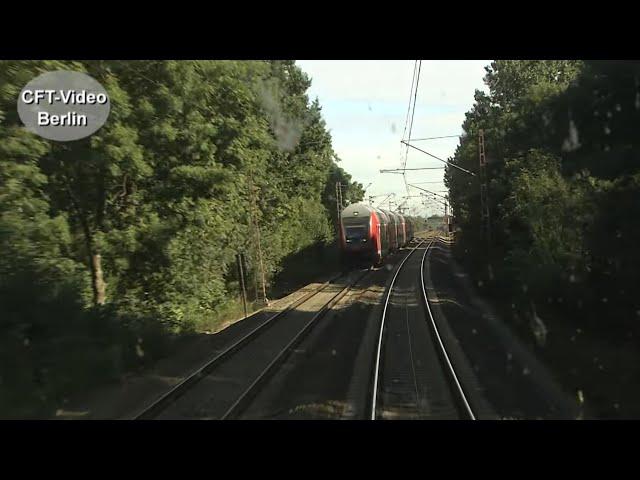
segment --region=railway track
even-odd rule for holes
[[[240,369],[236,368],[236,372],[241,371],[241,375],[235,375],[233,379],[218,386],[232,385],[233,398],[227,397],[224,402],[216,401],[217,405],[204,410],[212,410],[201,415],[197,413],[191,418],[216,419],[229,419],[236,418],[250,402],[265,382],[279,367],[325,313],[333,307],[351,288],[362,280],[371,270],[352,274],[356,278],[341,286],[334,283],[343,277],[347,278],[350,274],[339,274],[282,310],[273,315],[220,352],[163,395],[137,413],[133,418],[141,420],[160,418],[184,418],[184,414],[170,413],[184,398],[195,392],[208,379],[223,378],[227,372],[221,372],[235,357],[243,355],[248,359],[263,359],[275,352],[269,359],[256,368]],[[278,342],[275,338],[287,338],[287,336],[274,334],[267,342],[266,333],[282,323],[305,305],[314,313],[285,327],[297,326],[294,336],[288,335],[288,340]],[[205,387],[201,396],[216,396],[217,392]],[[324,301],[314,307],[308,305],[325,293]],[[262,340],[263,345],[258,345],[255,352],[247,351]],[[291,330],[282,327],[283,333]],[[244,364],[241,358],[235,363]],[[250,380],[245,379],[251,373]]]
[[[472,419],[476,418],[452,363],[433,316],[426,291],[424,276],[425,259],[434,240],[420,240],[399,265],[391,281],[384,302],[377,345],[369,418],[373,420],[380,418],[423,418]],[[427,245],[419,262],[412,261],[412,257],[423,245]],[[419,267],[419,275],[414,271]]]

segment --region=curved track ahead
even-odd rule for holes
[[[402,261],[394,275],[385,298],[376,354],[372,394],[369,419],[415,418],[424,419],[472,419],[476,418],[452,364],[433,317],[426,292],[424,280],[424,264],[427,253],[433,241],[421,240]],[[421,259],[413,254],[426,244]]]

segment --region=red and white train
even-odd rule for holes
[[[340,246],[343,263],[371,263],[375,265],[381,265],[386,257],[391,253],[408,244],[413,238],[414,232],[411,220],[397,213],[369,206],[361,203],[348,205],[342,212],[340,226]]]

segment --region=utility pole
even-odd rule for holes
[[[449,225],[448,218],[448,203],[445,199],[444,206],[444,216],[443,220],[446,228],[448,229],[448,223]]]
[[[487,265],[488,278],[492,280],[494,277],[491,262],[491,233],[489,209],[488,181],[487,176],[487,163],[485,153],[484,131],[480,128],[479,133],[479,168],[480,186],[482,227],[483,235],[486,241]]]
[[[263,303],[268,306],[268,300],[266,294],[266,283],[263,259],[261,245],[260,229],[257,214],[256,189],[254,185],[252,176],[251,174],[249,185],[251,206],[250,211],[251,218],[254,228],[254,232],[256,239],[257,249],[260,268]]]
[[[341,213],[343,209],[342,185],[341,182],[336,182],[336,197],[337,215],[338,223],[340,224],[341,217]]]
[[[485,153],[484,131],[480,128],[478,140],[479,149],[479,168],[480,190],[481,217],[482,229],[482,233],[487,242],[488,247],[491,242],[490,220],[489,213],[489,207],[488,184],[486,166],[487,165]]]
[[[447,237],[447,238],[451,239],[452,233],[452,224],[449,206],[448,201],[449,200],[445,200],[444,211],[445,226]]]
[[[244,254],[239,252],[236,256],[237,258],[238,270],[241,288],[244,311],[245,317],[246,318],[248,314],[247,310],[246,291],[244,273]]]

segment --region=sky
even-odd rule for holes
[[[391,199],[400,204],[407,191],[401,174],[379,173],[379,169],[400,168],[407,148],[401,144],[410,100],[414,61],[358,61],[300,60],[296,63],[311,77],[312,83],[308,93],[310,100],[319,98],[323,116],[332,135],[334,150],[341,159],[340,165],[367,189],[365,197],[396,193]],[[487,91],[482,79],[485,74],[484,67],[490,64],[490,60],[448,61],[422,60],[411,138],[460,135],[466,112],[472,107],[475,89]],[[406,172],[408,182],[444,195],[443,169]],[[415,145],[443,159],[453,156],[459,140],[455,138],[415,142]],[[409,147],[406,168],[443,167],[443,163]],[[406,205],[412,208],[411,214],[427,214],[442,213],[442,207],[434,204],[426,209],[422,207],[420,198],[411,198]],[[418,195],[421,191],[411,187],[411,195]],[[373,200],[382,201],[384,196]]]

